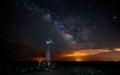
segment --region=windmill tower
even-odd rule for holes
[[[49,67],[51,64],[51,63],[50,60],[51,62],[50,57],[50,45],[54,42],[50,39],[49,38],[46,42],[47,48],[45,60],[45,65]]]

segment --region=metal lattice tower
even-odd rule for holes
[[[54,42],[50,39],[49,38],[46,42],[47,48],[45,61],[46,61],[47,66],[50,66],[50,60],[51,62],[50,57],[50,45]]]

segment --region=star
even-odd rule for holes
[[[117,16],[113,16],[113,19],[117,19]]]

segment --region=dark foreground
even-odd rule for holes
[[[97,61],[83,62],[74,62],[72,61],[60,62],[61,61],[57,62],[59,61],[55,62],[55,65],[57,65],[53,68],[51,68],[39,66],[38,62],[34,61],[3,61],[5,62],[1,62],[0,65],[0,75],[120,75],[120,62],[97,62],[99,61],[95,62]]]

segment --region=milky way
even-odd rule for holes
[[[51,38],[54,42],[53,46],[54,46],[53,50],[67,50],[71,49],[96,48],[111,48],[118,47],[120,34],[119,26],[120,14],[119,16],[120,11],[119,7],[119,3],[116,1],[110,0],[112,1],[106,0],[107,1],[101,0],[85,0],[87,1],[81,0],[39,0],[34,1],[32,0],[18,0],[12,1],[8,0],[5,2],[3,2],[3,15],[0,15],[3,17],[3,21],[1,29],[2,38],[4,35],[9,37],[15,39],[21,40],[31,44],[36,47],[40,49],[45,49],[46,47],[44,42],[47,38]],[[116,43],[115,45],[112,43]]]

